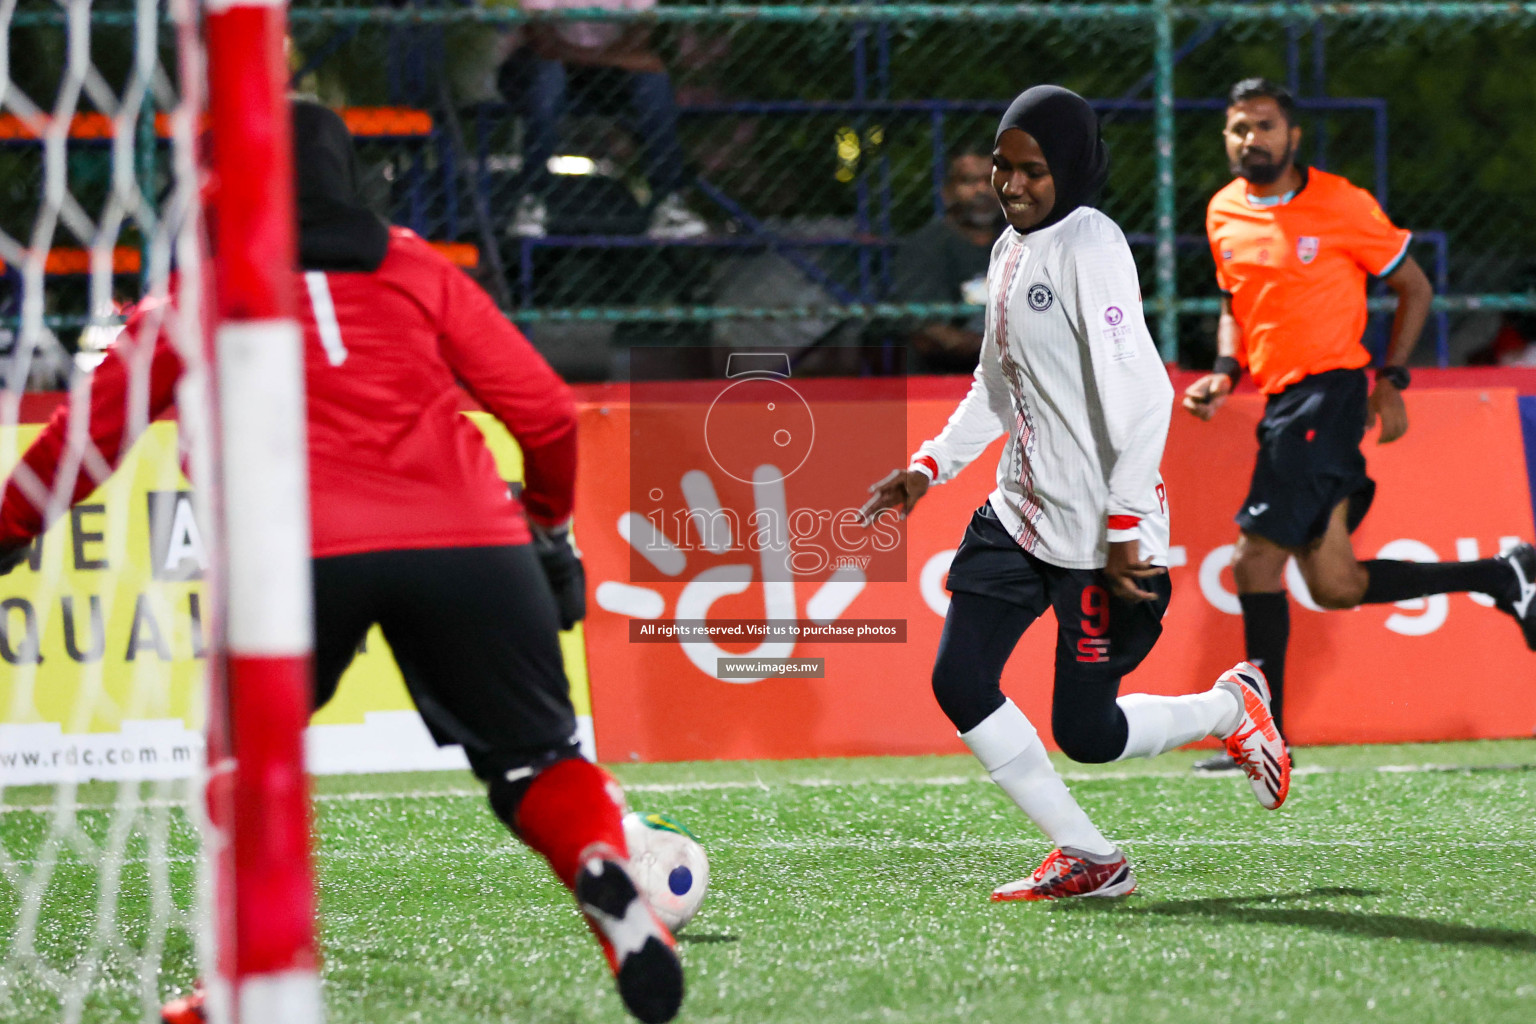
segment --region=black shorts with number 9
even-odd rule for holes
[[[1162,631],[1162,620],[1171,596],[1171,584],[1167,573],[1138,581],[1141,588],[1157,595],[1156,600],[1133,602],[1114,596],[1101,569],[1068,569],[1052,565],[1021,549],[998,520],[989,504],[983,504],[974,514],[949,569],[947,584],[949,591],[972,593],[1001,600],[1025,609],[1036,618],[1052,607],[1059,625],[1055,661],[1058,684],[1064,677],[1113,684],[1136,668],[1151,651]]]

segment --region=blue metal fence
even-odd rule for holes
[[[1536,4],[1434,3],[1320,4],[1003,4],[665,5],[648,12],[575,11],[533,16],[516,10],[423,1],[392,7],[301,2],[290,11],[295,30],[308,30],[295,83],[369,47],[384,70],[385,101],[434,111],[428,136],[371,136],[367,145],[388,150],[391,215],[429,238],[475,242],[493,265],[511,314],[525,324],[578,321],[643,324],[692,324],[818,316],[839,320],[965,315],[976,309],[960,303],[889,303],[892,256],[913,219],[942,214],[941,192],[949,147],[1006,107],[1012,90],[1053,69],[1091,99],[1110,131],[1122,133],[1115,160],[1130,160],[1138,173],[1114,210],[1150,279],[1146,303],[1166,357],[1180,356],[1180,339],[1217,308],[1198,216],[1206,195],[1212,141],[1201,141],[1225,107],[1215,68],[1257,65],[1289,84],[1311,126],[1310,161],[1321,168],[1338,164],[1417,234],[1415,251],[1438,289],[1431,331],[1435,361],[1449,362],[1456,313],[1536,309],[1532,294],[1507,287],[1485,268],[1518,262],[1524,222],[1504,230],[1493,213],[1503,196],[1470,188],[1452,204],[1394,185],[1409,150],[1393,129],[1409,116],[1404,96],[1340,87],[1342,57],[1389,52],[1401,34],[1432,26],[1435,37],[1494,30],[1536,42]],[[842,228],[799,230],[764,213],[738,174],[707,172],[690,177],[690,194],[713,228],[697,238],[662,238],[583,229],[507,238],[513,196],[492,166],[505,151],[505,126],[517,123],[518,109],[507,102],[457,103],[442,87],[455,25],[517,27],[569,19],[643,23],[736,41],[731,61],[759,61],[769,79],[779,67],[804,60],[804,82],[680,98],[676,115],[700,139],[723,124],[759,124],[764,136],[786,137],[799,126],[843,125],[861,145],[859,166],[836,199]],[[626,272],[668,274],[664,260],[679,256],[708,267],[752,253],[774,253],[823,297],[810,304],[743,307],[692,294],[658,301],[609,301],[599,280],[592,300],[553,302],[541,297],[541,261],[556,254],[623,253]],[[946,61],[942,88],[914,93],[912,68]],[[823,154],[783,156],[785,175],[826,174]],[[990,68],[1022,40],[1036,47],[1017,73],[998,75]],[[18,11],[14,24],[58,23],[56,12]],[[986,30],[963,38],[976,52],[944,52],[964,29]],[[716,69],[672,70],[679,88]],[[124,23],[127,12],[94,11],[97,23]],[[907,147],[868,141],[874,131]],[[815,64],[795,49],[831,56]]]

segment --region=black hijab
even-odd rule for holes
[[[371,272],[377,269],[386,255],[389,237],[387,224],[364,206],[359,194],[359,172],[350,133],[341,117],[329,108],[309,100],[291,100],[295,194],[299,220],[299,263],[304,270]]]
[[[1031,230],[1038,230],[1058,223],[1080,206],[1093,206],[1107,179],[1108,155],[1100,134],[1097,116],[1087,102],[1074,92],[1055,85],[1041,85],[1026,90],[1010,104],[998,127],[996,139],[1009,129],[1020,129],[1033,137],[1041,148],[1055,183],[1055,204],[1049,215]]]

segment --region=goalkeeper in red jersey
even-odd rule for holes
[[[304,330],[315,631],[315,708],[327,703],[371,625],[379,624],[423,718],[439,744],[461,744],[499,819],[540,855],[573,892],[607,957],[626,1007],[642,1021],[669,1021],[682,1004],[683,976],[673,937],[646,904],[628,872],[621,791],[608,773],[582,758],[557,636],[585,614],[585,582],[566,532],[573,505],[577,446],[574,402],[567,386],[478,286],[412,232],[387,225],[360,204],[351,139],[339,115],[317,104],[297,101],[292,106],[299,227],[300,320]],[[0,573],[20,564],[62,503],[29,499],[54,492],[83,500],[132,447],[125,416],[135,385],[128,368],[147,360],[150,416],[171,407],[183,364],[157,325],[166,310],[146,303],[135,315],[90,382],[91,417],[83,460],[72,450],[70,408],[63,406],[25,455],[0,499]],[[519,499],[510,493],[476,427],[461,414],[464,389],[507,427],[523,450],[525,484]],[[200,992],[165,1007],[168,1024],[202,1021]]]

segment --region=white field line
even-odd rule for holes
[[[1022,834],[1016,838],[983,838],[956,840],[905,839],[893,841],[885,838],[774,840],[746,842],[714,837],[710,847],[744,852],[785,853],[809,853],[892,848],[947,853],[959,853],[988,850],[1038,852],[1044,839]],[[1199,847],[1248,848],[1270,847],[1324,849],[1422,849],[1435,838],[1429,834],[1405,839],[1370,839],[1279,837],[1232,838],[1144,837],[1120,837],[1114,841],[1133,852],[1139,848],[1190,848]],[[367,850],[321,851],[316,859],[331,862],[357,862],[406,861],[423,857],[472,857],[481,860],[524,855],[522,846],[508,842],[483,846],[435,846],[391,847]],[[1469,841],[1450,835],[1442,837],[1447,846],[1457,849],[1536,849],[1536,838]],[[8,859],[0,861],[8,867],[25,870],[41,867],[96,867],[79,861]],[[174,855],[160,858],[124,857],[122,865],[194,863],[194,855]]]
[[[1047,849],[1044,838],[1031,834],[1012,839],[982,839],[947,841],[874,838],[843,841],[834,839],[820,840],[767,841],[760,843],[712,840],[710,845],[740,850],[785,851],[789,852],[884,849],[893,847],[940,852],[959,852],[990,849],[1012,850],[1023,848],[1034,850]],[[1371,849],[1400,847],[1422,849],[1429,837],[1421,836],[1411,839],[1332,839],[1284,838],[1222,839],[1195,838],[1123,837],[1113,840],[1117,844],[1131,850],[1141,847],[1234,847],[1352,848]],[[1519,848],[1536,849],[1536,838],[1465,842],[1448,836],[1446,842],[1458,848]]]
[[[951,787],[991,783],[987,776],[948,776],[903,778],[823,779],[701,781],[674,783],[638,783],[624,786],[625,793],[669,793],[760,790],[766,793],[776,788]],[[1482,771],[1526,771],[1536,767],[1522,764],[1484,765],[1423,764],[1364,767],[1303,766],[1294,770],[1293,776],[1363,774],[1468,773]],[[1164,771],[1137,771],[1061,772],[1062,777],[1070,782],[1131,781],[1142,779],[1224,782],[1241,775],[1237,770],[1211,773],[1183,769]],[[373,802],[395,800],[484,799],[482,788],[451,788],[389,792],[342,793],[315,794],[312,799],[316,803]],[[116,802],[55,804],[28,806],[0,806],[0,814],[49,814],[61,809],[72,811],[108,811],[116,808]],[[187,801],[159,799],[135,803],[132,807],[185,807]]]

